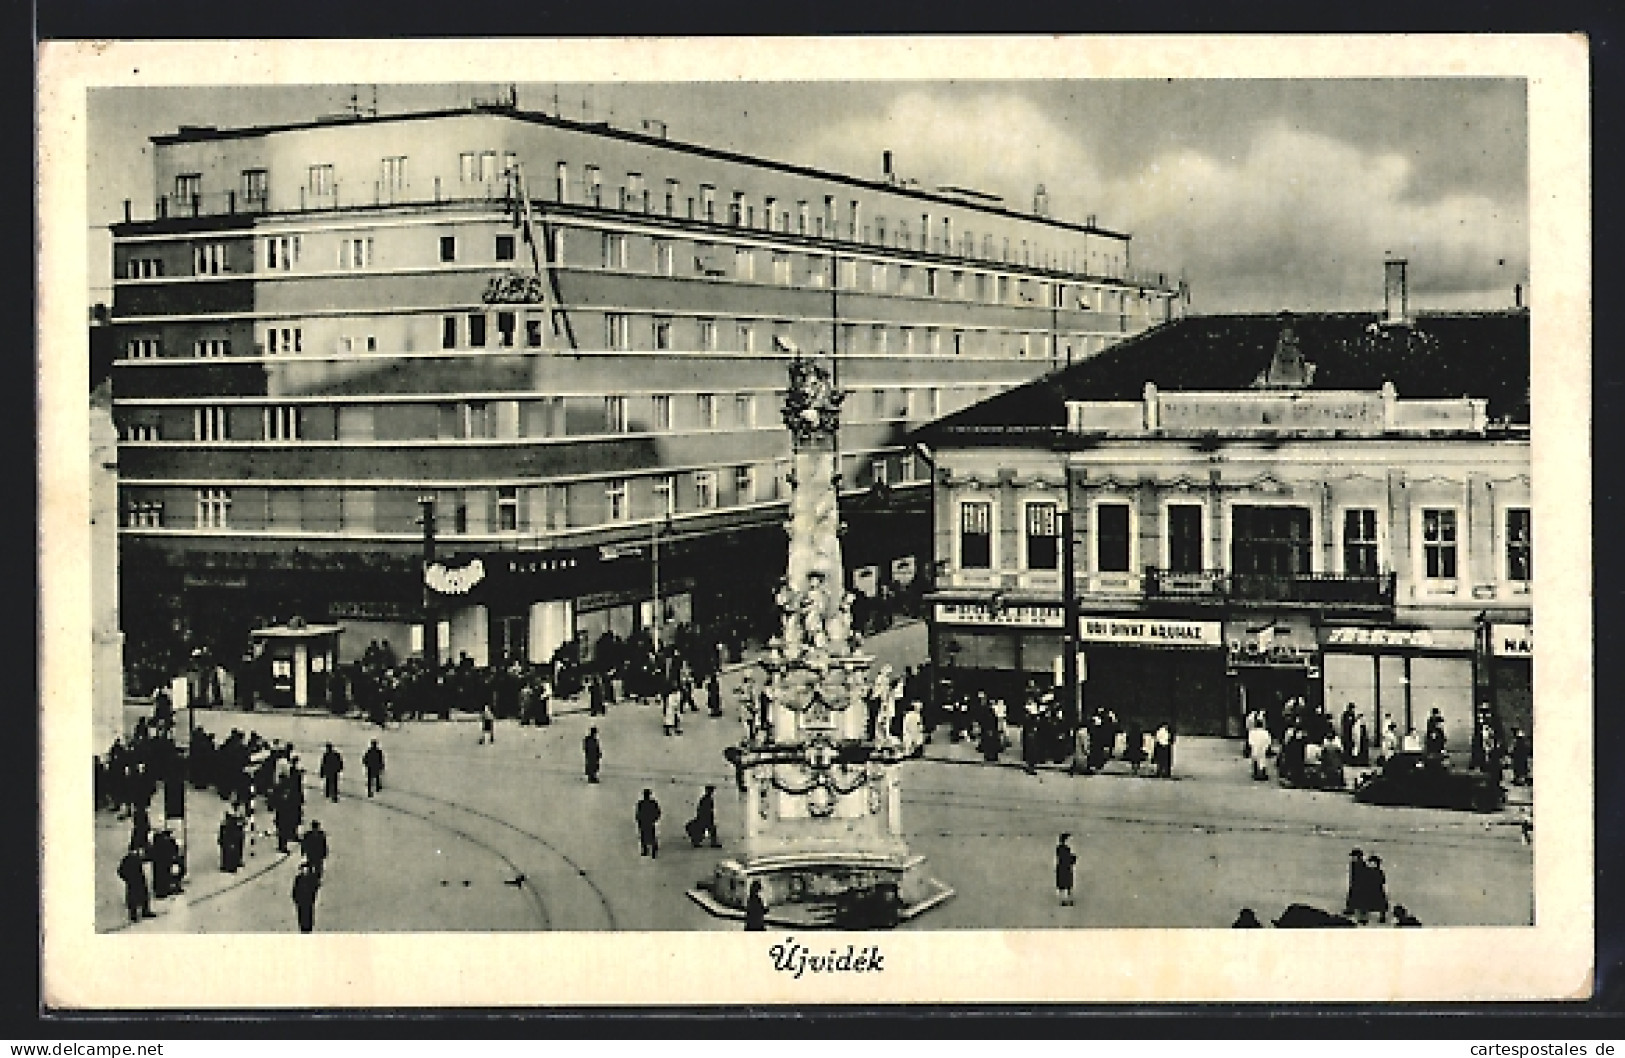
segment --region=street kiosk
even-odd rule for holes
[[[337,659],[340,625],[307,625],[297,617],[285,625],[258,629],[251,633],[256,666],[262,677],[259,683],[259,694],[270,706],[285,708],[328,708],[331,704],[334,686],[333,675]]]

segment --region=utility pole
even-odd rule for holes
[[[435,497],[425,493],[417,499],[421,507],[420,523],[423,529],[422,592],[424,620],[423,657],[431,677],[438,671],[439,661],[438,624],[434,593],[428,582],[428,570],[435,560]]]
[[[1077,729],[1081,721],[1079,697],[1078,661],[1078,622],[1071,490],[1068,486],[1067,506],[1061,512],[1063,622],[1064,628],[1062,637],[1064,689],[1064,721],[1076,744]]]
[[[652,603],[650,625],[653,648],[658,651],[661,645],[662,612],[660,570],[660,536],[663,522],[657,519],[652,526]]]

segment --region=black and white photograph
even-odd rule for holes
[[[906,998],[1544,998],[1583,990],[1591,959],[1589,516],[1588,396],[1584,44],[1555,38],[1313,41],[1295,58],[1232,42],[1196,59],[1168,41],[1010,40],[963,41],[505,42],[487,63],[467,43],[325,42],[334,64],[285,42],[63,46],[48,55],[40,184],[61,283],[42,286],[45,488],[44,580],[47,986],[70,1005],[888,1001]],[[224,960],[211,981],[144,982],[162,951]]]

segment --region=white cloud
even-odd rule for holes
[[[1377,308],[1380,302],[1382,257],[1387,253],[1409,257],[1416,305],[1507,305],[1513,282],[1527,282],[1526,205],[1441,187],[1431,198],[1415,197],[1410,161],[1401,155],[1371,153],[1324,134],[1277,125],[1258,128],[1224,157],[1179,148],[1153,154],[1137,171],[1119,172],[1101,163],[1063,123],[1019,93],[999,91],[968,97],[918,90],[896,97],[884,111],[854,115],[803,140],[796,152],[805,161],[848,172],[877,174],[882,150],[893,149],[900,174],[928,186],[956,184],[1002,195],[1013,209],[1029,209],[1035,184],[1046,184],[1054,215],[1079,220],[1093,213],[1103,226],[1131,232],[1136,265],[1186,276],[1202,310],[1301,308]]]

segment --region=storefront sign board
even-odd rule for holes
[[[1063,607],[1057,606],[1008,605],[995,612],[989,604],[970,602],[936,603],[935,613],[936,621],[943,624],[973,624],[1039,628],[1064,628]]]
[[[1443,652],[1472,651],[1474,646],[1474,634],[1471,630],[1457,629],[1408,629],[1352,627],[1326,629],[1322,642],[1324,647],[1367,647],[1430,650]]]
[[[1532,626],[1525,624],[1511,624],[1495,623],[1490,626],[1491,652],[1494,656],[1532,659],[1534,651]]]
[[[1086,615],[1079,619],[1079,638],[1086,642],[1143,645],[1169,647],[1218,647],[1222,645],[1221,623],[1214,621],[1192,621],[1138,618],[1095,617]]]

